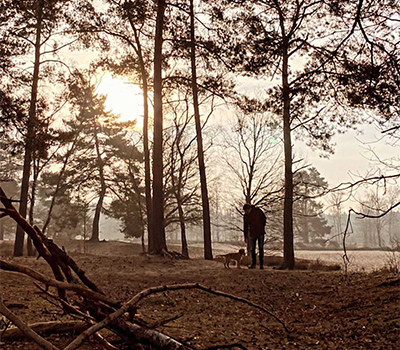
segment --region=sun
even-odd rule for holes
[[[96,90],[97,93],[106,96],[105,105],[108,110],[115,114],[119,115],[120,121],[131,121],[136,120],[136,127],[141,128],[143,127],[143,93],[139,86],[128,82],[128,80],[124,80],[121,78],[113,78],[110,74],[106,74],[102,78]]]

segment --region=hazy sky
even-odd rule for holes
[[[300,149],[304,157],[314,166],[318,169],[321,174],[328,182],[330,187],[334,187],[342,183],[349,182],[353,182],[368,174],[373,175],[378,175],[377,168],[385,169],[377,162],[372,159],[376,159],[373,154],[369,149],[372,149],[382,160],[392,158],[396,158],[398,163],[400,155],[400,144],[389,144],[389,139],[381,139],[381,133],[372,125],[364,125],[359,127],[363,133],[352,131],[334,137],[335,147],[335,153],[328,158],[321,158],[318,153],[312,150],[300,142],[295,142],[295,148]],[[374,186],[364,186],[355,193],[356,198],[361,199],[366,190],[371,191],[377,188]],[[360,206],[355,200],[351,199],[343,205],[343,209],[347,210],[351,207],[358,211]],[[389,175],[394,173],[384,169],[381,174]],[[397,188],[400,183],[397,180]],[[394,180],[388,183],[393,184]],[[380,185],[384,185],[381,181]]]
[[[394,157],[400,158],[400,145],[389,145],[386,138],[381,139],[381,135],[374,125],[364,125],[358,127],[359,131],[350,130],[344,134],[337,135],[333,138],[335,153],[327,158],[321,158],[319,151],[312,150],[302,142],[293,137],[294,151],[296,158],[304,158],[306,163],[316,167],[321,174],[328,182],[331,187],[337,186],[341,183],[358,179],[357,175],[364,175],[376,168],[376,164],[370,160],[372,154],[366,149],[371,148],[383,159]],[[122,119],[142,114],[142,103],[138,94],[138,87],[118,81],[112,80],[108,73],[104,78],[104,83],[99,85],[99,92],[110,95],[106,105],[116,113],[122,113]],[[239,78],[238,90],[247,94],[260,97],[266,89],[277,83],[279,80],[273,80]],[[87,65],[96,57],[96,53],[89,51],[85,53],[79,52],[71,53],[71,58],[79,62],[81,66]],[[216,119],[220,119],[223,114],[227,113],[225,109]],[[141,126],[141,118],[138,118],[138,126]],[[348,204],[354,205],[354,202]]]

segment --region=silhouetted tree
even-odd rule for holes
[[[55,75],[53,70],[44,68],[52,67],[56,64],[63,64],[57,55],[61,50],[70,44],[60,33],[64,31],[75,3],[71,1],[46,1],[42,0],[30,1],[6,1],[0,3],[0,22],[7,24],[1,32],[1,44],[6,46],[5,52],[11,53],[12,58],[8,60],[2,60],[2,64],[9,72],[7,82],[9,86],[17,82],[14,86],[14,96],[23,96],[23,98],[10,97],[10,89],[2,89],[2,93],[5,93],[7,104],[12,106],[11,112],[6,112],[6,117],[15,116],[21,116],[21,111],[24,115],[23,128],[16,128],[22,134],[24,146],[24,156],[19,211],[24,218],[27,214],[29,187],[32,157],[35,150],[35,140],[41,121],[41,114],[46,108],[46,104],[40,93],[40,82],[44,80],[43,78]],[[22,74],[14,73],[18,71],[16,61],[17,55],[13,56],[17,51],[19,55],[30,56],[33,62],[32,74],[28,73],[26,66],[19,70]],[[18,226],[17,230],[14,249],[14,255],[19,256],[23,255],[24,233]],[[25,103],[16,108],[16,100]],[[52,45],[48,45],[50,41],[54,41]]]
[[[371,7],[377,10],[378,5],[370,1],[360,1],[355,4],[344,2],[336,2],[332,5],[322,1],[282,1],[278,0],[264,1],[255,0],[244,3],[225,1],[211,4],[214,22],[219,24],[221,43],[218,48],[213,48],[214,52],[220,55],[237,71],[247,75],[253,74],[260,78],[270,78],[276,86],[271,88],[264,103],[265,108],[281,116],[285,149],[284,255],[283,268],[294,269],[293,222],[293,151],[292,133],[305,136],[308,144],[321,149],[325,152],[332,152],[332,147],[329,142],[335,132],[341,132],[363,121],[362,114],[346,113],[345,107],[349,106],[359,108],[361,104],[350,102],[352,87],[344,81],[349,73],[348,66],[356,66],[372,56],[364,56],[367,39],[355,29],[365,30],[364,21],[370,23],[372,17],[374,25],[368,31],[387,30],[386,25],[395,21],[392,10],[399,7],[392,2],[376,16],[370,11]],[[387,45],[391,45],[382,37],[382,41]],[[360,80],[361,85],[369,82]],[[276,79],[279,73],[280,82]],[[350,12],[350,16],[343,15]]]
[[[313,241],[317,238],[321,238],[330,234],[331,227],[327,225],[326,219],[322,217],[323,205],[315,199],[313,197],[321,192],[328,187],[328,183],[321,176],[318,170],[314,167],[311,167],[295,172],[294,179],[295,183],[294,192],[295,197],[294,202],[294,224],[296,229],[295,231],[300,237],[303,243],[307,244]]]
[[[122,161],[118,156],[118,151],[122,152],[121,147],[126,147],[123,142],[126,142],[125,138],[129,128],[133,126],[134,122],[118,122],[117,116],[105,110],[104,101],[104,97],[100,97],[95,94],[94,87],[82,75],[78,75],[78,78],[71,82],[70,88],[71,94],[71,102],[77,113],[76,120],[69,125],[77,127],[70,132],[81,133],[74,156],[72,160],[75,171],[69,173],[68,183],[70,187],[85,188],[86,193],[96,193],[97,202],[95,208],[92,229],[92,235],[90,240],[95,242],[99,241],[99,223],[105,197],[108,189],[113,167],[119,168],[114,162]]]

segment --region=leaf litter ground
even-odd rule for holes
[[[399,276],[389,272],[353,273],[345,277],[342,271],[312,271],[308,270],[280,271],[268,267],[264,270],[233,269],[227,270],[220,261],[208,261],[198,258],[187,260],[172,260],[161,257],[141,255],[139,245],[116,242],[92,244],[87,254],[75,252],[72,246],[68,252],[86,272],[104,291],[115,299],[126,301],[140,291],[149,287],[168,284],[197,282],[217,290],[247,299],[269,310],[282,320],[290,330],[290,334],[286,333],[281,324],[263,312],[244,304],[197,290],[175,291],[151,296],[142,301],[138,310],[138,316],[150,324],[176,316],[178,318],[156,329],[196,349],[221,348],[228,345],[242,344],[235,349],[399,349],[399,285],[380,285]],[[39,296],[38,290],[29,278],[18,274],[0,271],[0,284],[3,297],[13,312],[29,323],[44,321],[69,319],[62,312]],[[31,258],[11,258],[14,263],[28,266],[51,276],[50,269],[44,261]],[[1,342],[1,348],[5,350],[18,349],[30,350],[39,349],[38,345],[25,340]],[[49,335],[48,340],[61,348],[74,339],[72,335]],[[81,349],[104,349],[95,343],[87,343]],[[135,349],[135,345],[130,345],[129,349]]]

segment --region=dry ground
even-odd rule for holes
[[[245,298],[264,307],[272,312],[284,322],[291,332],[287,334],[279,323],[268,315],[247,305],[200,291],[192,290],[169,292],[150,297],[141,302],[138,312],[143,319],[153,322],[179,315],[178,319],[163,326],[159,330],[197,349],[217,348],[232,344],[241,344],[243,349],[386,349],[399,349],[399,285],[379,285],[399,277],[387,272],[364,273],[351,274],[346,278],[342,271],[312,271],[308,270],[280,271],[269,267],[264,270],[232,269],[227,271],[219,261],[206,261],[199,258],[188,260],[173,260],[152,256],[140,255],[140,246],[125,243],[107,242],[89,246],[86,255],[75,251],[77,247],[66,249],[92,280],[99,284],[104,291],[119,300],[127,300],[135,294],[148,287],[166,284],[197,282],[221,291]],[[11,309],[27,322],[65,319],[61,311],[41,298],[31,279],[20,275],[0,271],[1,294]],[[15,263],[29,266],[50,275],[50,271],[43,259],[37,260],[30,258],[7,258]],[[0,343],[2,349],[40,349],[35,345],[25,340]],[[47,338],[59,347],[65,346],[73,336],[53,335]],[[84,349],[103,349],[99,344],[85,344]]]

